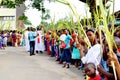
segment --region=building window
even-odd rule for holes
[[[7,6],[3,5],[1,5],[0,8],[7,8]]]
[[[3,16],[3,21],[6,21],[7,19],[6,15],[4,18]]]
[[[8,18],[11,20],[13,20],[13,18],[11,17]]]
[[[6,20],[10,20],[9,15],[8,17],[7,15]]]
[[[12,15],[11,20],[15,20],[15,17],[13,16]]]
[[[1,20],[6,21],[11,21],[15,20],[15,17],[13,16],[3,16],[1,19]]]

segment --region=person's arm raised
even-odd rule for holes
[[[109,52],[108,57],[108,64],[111,65],[111,61],[113,61],[115,66],[116,72],[119,80],[120,80],[120,65],[117,57],[115,53],[110,53]],[[111,54],[113,55],[111,56],[110,54]]]

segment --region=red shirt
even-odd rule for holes
[[[50,35],[46,35],[46,41],[49,41],[50,39]]]
[[[100,75],[95,75],[97,76],[93,78],[89,78],[89,80],[100,80],[100,78],[101,80]]]
[[[120,47],[118,50],[119,54],[120,52]]]

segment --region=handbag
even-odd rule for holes
[[[66,48],[66,44],[64,43],[62,43],[61,46],[62,48]]]

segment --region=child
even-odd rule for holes
[[[72,57],[73,62],[76,68],[78,68],[78,64],[80,60],[80,52],[78,48],[76,47],[79,45],[80,45],[77,40],[77,36],[75,34],[74,44],[73,44]]]
[[[56,44],[55,48],[55,52],[56,54],[55,53],[56,61],[60,61],[60,56],[59,51],[60,53],[59,48],[60,40],[59,36],[60,32],[57,33],[58,37],[57,35],[56,38],[55,46]]]
[[[84,68],[85,74],[90,78],[87,80],[101,80],[100,75],[97,75],[96,73],[96,69],[95,64],[91,63],[87,63]]]
[[[2,49],[2,37],[0,35],[0,49]]]
[[[77,49],[77,45],[81,45],[79,44],[76,43],[76,42],[72,45],[74,45],[73,48],[72,54],[72,58],[74,62],[75,67],[78,68],[78,65],[80,61],[80,52],[78,48]]]
[[[50,36],[52,37],[51,42],[51,49],[52,53],[51,51],[51,57],[54,57],[55,55],[55,48],[54,50],[55,44],[55,38],[53,34]]]

